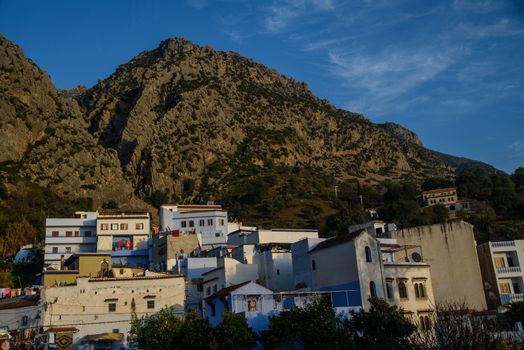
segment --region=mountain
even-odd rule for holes
[[[361,115],[336,108],[326,101],[315,97],[306,85],[233,52],[222,52],[178,38],[163,41],[158,48],[141,53],[130,61],[118,67],[112,75],[90,88],[79,87],[69,91],[61,91],[54,86],[49,76],[24,56],[20,48],[0,36],[0,104],[1,124],[0,161],[16,165],[20,176],[43,187],[48,187],[65,198],[92,197],[96,207],[110,200],[126,206],[173,201],[198,202],[216,200],[233,206],[239,202],[247,208],[260,206],[255,216],[274,216],[292,203],[323,201],[336,184],[358,180],[366,184],[382,180],[419,179],[430,176],[453,176],[453,165],[477,164],[469,160],[452,163],[453,157],[426,149],[414,133],[394,123],[376,125]]]

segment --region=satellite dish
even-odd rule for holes
[[[412,260],[415,262],[421,262],[422,260],[422,256],[417,252],[413,252],[411,256]]]

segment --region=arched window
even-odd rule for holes
[[[420,326],[421,330],[426,331],[430,330],[431,328],[431,321],[429,316],[420,316],[419,318],[420,322]]]
[[[424,298],[426,297],[426,293],[424,284],[422,283],[414,283],[415,291],[416,298]]]
[[[398,285],[399,293],[400,298],[405,299],[409,298],[408,297],[408,294],[405,282],[403,281],[399,281]]]
[[[393,300],[393,294],[392,283],[391,281],[387,281],[386,284],[386,289],[387,297],[389,300]]]
[[[369,246],[366,246],[365,249],[366,262],[372,262],[372,259],[371,250]]]
[[[376,287],[374,282],[372,280],[369,284],[370,291],[370,295],[371,297],[375,297],[377,296],[376,293]]]

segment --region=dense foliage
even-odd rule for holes
[[[130,342],[144,350],[169,349],[185,349],[241,350],[254,348],[257,341],[257,336],[248,326],[244,318],[240,314],[224,313],[222,322],[217,327],[213,328],[206,319],[200,319],[194,311],[184,316],[176,313],[171,309],[163,309],[157,314],[140,319],[134,318],[130,334]]]

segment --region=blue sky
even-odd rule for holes
[[[415,131],[427,147],[451,154],[484,161],[509,172],[524,164],[524,1],[484,0],[426,1],[378,0],[374,1],[292,0],[259,1],[239,0],[136,1],[132,0],[44,1],[0,0],[0,33],[21,46],[28,57],[49,73],[59,88],[70,88],[80,84],[91,86],[141,51],[155,48],[160,41],[169,37],[182,36],[198,44],[210,45],[216,49],[238,52],[297,80],[306,82],[316,95],[329,100],[338,107],[362,113],[375,122],[393,121]]]

